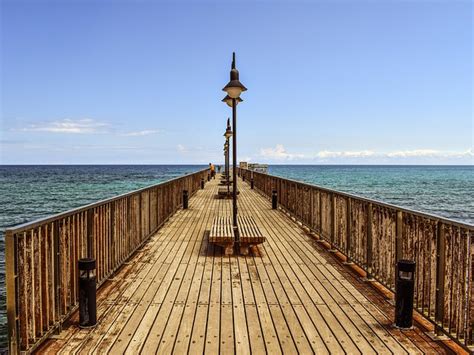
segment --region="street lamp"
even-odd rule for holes
[[[243,100],[239,98],[242,92],[247,90],[245,86],[239,81],[239,73],[235,65],[235,52],[233,52],[233,57],[231,69],[230,74],[230,82],[222,89],[228,94],[223,100],[228,106],[232,107],[232,111],[233,145],[233,225],[236,230],[237,226],[237,175],[236,171],[237,149],[237,134],[236,119],[237,114],[236,112],[237,104]]]

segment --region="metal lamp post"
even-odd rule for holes
[[[226,143],[224,145],[225,166],[225,172],[226,176],[225,178],[225,182],[227,186],[227,196],[231,195],[230,194],[229,187],[228,173],[229,153],[229,145],[227,140]]]
[[[224,155],[224,175],[226,178],[227,172],[227,145],[228,144],[224,143],[224,149],[223,147]]]
[[[229,188],[230,183],[229,178],[229,140],[231,136],[232,138],[233,133],[231,129],[230,123],[230,119],[228,117],[227,121],[227,125],[226,130],[224,134],[224,136],[226,139],[225,145],[226,149],[226,179],[228,194],[229,195],[230,190],[229,192],[230,186]]]
[[[235,66],[235,53],[234,51],[230,75],[230,82],[222,89],[228,94],[223,100],[228,106],[232,107],[232,116],[233,142],[233,224],[234,228],[237,228],[237,174],[236,170],[237,152],[237,132],[236,121],[237,111],[236,113],[237,104],[243,100],[239,98],[242,92],[247,90],[245,86],[239,81],[239,73]]]

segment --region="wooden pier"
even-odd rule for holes
[[[109,251],[103,251],[101,260],[111,267],[99,269],[98,310],[98,325],[92,329],[78,328],[76,270],[70,265],[68,280],[47,280],[58,287],[46,307],[35,305],[32,298],[49,294],[41,284],[26,282],[20,278],[36,273],[33,263],[24,261],[32,251],[47,250],[47,245],[34,243],[39,233],[30,231],[35,226],[8,232],[11,259],[27,242],[30,247],[15,264],[15,279],[9,278],[9,293],[16,283],[19,297],[13,301],[9,296],[9,322],[14,321],[10,336],[15,351],[70,354],[77,353],[118,354],[123,353],[198,354],[300,353],[369,354],[373,353],[416,354],[450,353],[465,351],[456,342],[447,338],[434,338],[434,326],[421,312],[415,315],[416,322],[413,330],[399,331],[393,325],[393,293],[377,281],[364,281],[363,276],[371,276],[355,265],[344,265],[342,253],[327,251],[338,244],[326,240],[302,223],[288,211],[271,209],[262,177],[254,182],[259,190],[251,190],[248,184],[239,179],[239,215],[251,215],[266,239],[265,243],[253,247],[249,255],[225,256],[222,248],[209,243],[209,233],[214,217],[231,215],[232,201],[218,198],[218,179],[207,182],[204,189],[199,189],[200,181],[208,172],[199,172],[168,184],[170,191],[165,200],[159,200],[164,187],[155,187],[138,192],[140,208],[144,208],[135,222],[128,219],[126,231],[138,221],[142,234],[137,232],[137,242],[127,249],[129,257],[108,259]],[[99,254],[103,248],[116,246],[117,220],[95,224],[102,216],[99,206],[97,212],[83,230],[85,241],[91,234],[104,237],[100,245],[89,242],[89,247]],[[179,196],[185,185],[193,194],[187,210],[179,209]],[[76,228],[67,250],[75,250],[74,241],[80,240]],[[42,313],[50,306],[61,312],[59,316]],[[34,238],[29,242],[12,240],[14,235]],[[165,210],[165,201],[175,201],[172,208]],[[51,240],[66,235],[56,232]],[[61,241],[55,250],[67,247]],[[12,302],[19,312],[12,314]],[[133,199],[136,194],[121,198]],[[108,216],[117,214],[113,208]],[[157,211],[158,218],[150,217]],[[106,206],[116,202],[106,201]],[[103,231],[96,229],[103,224]],[[43,260],[41,252],[37,260]]]
[[[128,262],[126,266],[103,285],[99,293],[99,324],[94,330],[81,330],[76,325],[78,317],[73,317],[71,321],[54,340],[47,341],[41,350],[69,354],[77,352],[120,353],[203,353],[271,353],[345,353],[432,353],[444,350],[418,328],[407,333],[393,329],[391,312],[383,312],[391,306],[379,296],[372,299],[365,295],[368,287],[344,269],[308,235],[281,212],[273,211],[266,199],[242,184],[239,213],[254,215],[269,243],[254,249],[252,256],[224,256],[221,248],[208,243],[207,235],[215,214],[231,215],[231,201],[216,199],[217,183],[212,181],[191,200],[190,209],[177,212]]]

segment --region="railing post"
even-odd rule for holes
[[[54,290],[55,298],[56,318],[53,322],[58,322],[58,326],[57,331],[59,334],[61,331],[61,320],[62,316],[61,307],[61,288],[60,279],[61,281],[60,252],[59,244],[60,240],[59,231],[60,230],[59,225],[59,220],[53,221],[53,228],[54,250]],[[89,229],[89,220],[88,222],[88,231]]]
[[[372,229],[373,213],[373,208],[372,203],[368,203],[367,212],[367,237],[366,254],[367,272],[365,280],[370,281],[373,279],[372,276],[372,241],[373,233]]]
[[[6,289],[8,329],[8,352],[11,354],[20,354],[19,337],[19,325],[17,301],[18,262],[17,255],[17,242],[14,235],[11,231],[7,230],[5,236],[6,277]]]
[[[141,191],[138,195],[138,212],[139,219],[138,223],[139,227],[139,233],[137,246],[142,240],[143,234],[142,213],[142,193]]]
[[[402,253],[403,239],[402,241],[403,235],[403,211],[397,211],[396,225],[396,229],[395,250],[395,263],[397,263],[402,257]]]
[[[151,226],[151,189],[149,189],[147,190],[148,200],[148,218],[147,227],[148,225],[147,232],[147,236],[150,235],[151,231],[152,231]]]
[[[117,263],[116,258],[116,251],[115,230],[115,206],[116,202],[114,201],[110,203],[110,227],[111,249],[111,253],[110,251],[111,258],[111,262],[112,266],[108,272],[112,272],[115,268]]]
[[[337,252],[337,250],[334,246],[337,232],[336,223],[336,197],[334,193],[332,193],[331,196],[331,228],[330,243],[330,247],[329,251],[332,252]]]
[[[352,207],[351,199],[347,196],[346,209],[346,249],[345,253],[346,255],[346,259],[345,264],[353,264],[350,257],[351,249],[351,233],[352,217],[351,213]]]
[[[321,190],[318,190],[319,206],[319,228],[320,238],[323,239],[324,239],[323,233],[322,220],[323,220],[322,217],[323,213],[322,212],[322,203]]]
[[[403,243],[402,245],[403,231],[403,212],[401,211],[397,211],[396,214],[396,227],[395,248],[395,265],[397,265],[398,261],[402,259],[402,249]],[[395,287],[395,292],[397,293],[398,282],[397,281],[397,273],[395,269],[394,281]]]
[[[435,313],[436,329],[435,331],[437,335],[440,335],[442,328],[443,330],[444,311],[444,299],[445,277],[445,272],[446,252],[444,224],[438,220],[437,225],[437,246],[436,269],[436,306]]]
[[[91,208],[87,210],[87,257],[92,258],[93,256],[93,212],[94,214],[93,208]],[[56,229],[55,232],[56,234]]]

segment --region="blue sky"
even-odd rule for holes
[[[173,2],[145,1],[2,1],[1,16],[1,111],[0,162],[6,164],[117,164],[203,163],[222,161],[223,134],[230,109],[220,101],[225,94],[220,90],[227,83],[232,51],[236,51],[241,80],[248,88],[238,109],[239,160],[288,164],[473,164],[473,120],[472,3],[468,1],[235,1],[231,2],[177,1]]]

